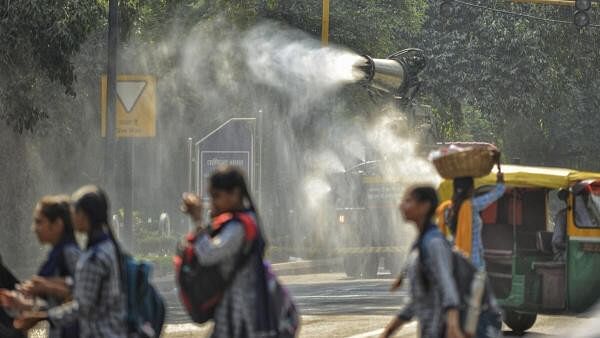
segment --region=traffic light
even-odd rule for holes
[[[591,22],[589,17],[588,12],[592,5],[590,0],[576,0],[575,3],[576,10],[574,16],[574,23],[577,27],[582,28],[587,26]]]

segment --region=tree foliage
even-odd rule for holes
[[[99,3],[94,0],[63,0],[50,2],[30,1],[1,1],[0,6],[0,78],[0,117],[18,131],[31,130],[38,120],[48,116],[44,108],[32,99],[46,80],[63,87],[66,92],[73,95],[74,69],[71,58],[85,40],[89,32],[96,28],[103,14]]]
[[[599,123],[598,102],[600,52],[597,45],[600,29],[590,27],[580,32],[572,25],[557,24],[456,5],[451,16],[441,16],[438,3],[422,0],[387,0],[383,1],[337,1],[331,3],[330,41],[362,53],[380,57],[405,47],[421,47],[430,57],[420,101],[433,105],[439,135],[445,140],[460,138],[482,138],[499,143],[514,157],[520,157],[530,163],[564,164],[575,163],[593,168],[596,164],[586,159],[598,142],[598,135],[590,130]],[[31,130],[39,120],[48,117],[48,111],[35,99],[47,85],[58,85],[71,95],[75,79],[72,58],[91,32],[105,30],[107,0],[63,0],[50,3],[30,1],[4,2],[0,9],[0,44],[4,47],[0,52],[0,117],[18,131]],[[321,28],[321,0],[294,1],[290,0],[120,0],[121,44],[133,38],[157,46],[167,33],[182,37],[200,22],[223,17],[240,31],[265,18],[284,22],[319,37]],[[497,8],[543,17],[571,20],[572,11],[549,6],[502,3]]]
[[[482,113],[492,128],[493,141],[502,144],[510,155],[521,158],[525,163],[556,165],[576,165],[599,168],[590,155],[599,138],[589,127],[600,122],[598,115],[593,113],[600,106],[597,96],[592,94],[596,87],[600,68],[592,66],[599,61],[600,53],[595,46],[600,34],[600,29],[590,28],[579,32],[574,25],[558,24],[464,7],[456,7],[453,15],[449,17],[441,16],[438,6],[431,6],[424,29],[412,41],[430,54],[429,67],[426,72],[424,99],[432,101],[438,113],[439,125],[450,129],[469,125],[463,106],[473,107]],[[570,21],[572,13],[551,6],[517,5],[504,5],[503,9],[526,14]],[[447,141],[455,135],[445,133]]]

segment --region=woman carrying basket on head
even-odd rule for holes
[[[482,195],[474,197],[474,181],[473,177],[458,177],[453,179],[453,195],[451,200],[443,202],[438,208],[436,212],[439,228],[446,236],[451,237],[456,248],[466,255],[478,269],[485,270],[485,263],[483,255],[482,230],[483,223],[479,213],[485,209],[500,198],[505,193],[504,177],[499,168],[497,175],[497,183],[490,191]],[[499,163],[500,153],[495,151],[495,160],[500,169]]]

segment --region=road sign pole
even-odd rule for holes
[[[188,192],[192,192],[194,191],[193,184],[193,161],[194,163],[193,156],[193,140],[192,138],[188,138],[188,186],[187,190]]]
[[[257,135],[256,135],[258,146],[258,159],[257,164],[258,164],[256,172],[256,180],[257,182],[255,190],[257,194],[257,201],[259,208],[262,207],[262,151],[264,132],[264,113],[262,109],[259,109],[258,112],[257,120],[255,123],[256,127],[255,127]]]
[[[193,180],[194,160],[193,145],[193,140],[192,138],[188,138],[188,186],[187,190],[188,192],[192,192],[194,191]],[[188,231],[191,231],[193,227],[193,223],[191,219],[192,218],[188,218]]]
[[[117,59],[118,37],[118,0],[109,0],[108,30],[108,44],[107,77],[107,103],[107,107],[105,117],[105,144],[104,163],[103,182],[104,187],[110,195],[114,192],[114,174],[115,152],[115,130],[116,108]]]
[[[134,219],[133,218],[133,206],[134,194],[133,183],[134,145],[133,139],[129,138],[123,138],[119,141],[122,143],[122,150],[124,153],[123,160],[124,158],[123,169],[124,169],[122,175],[125,175],[124,180],[123,193],[124,201],[123,205],[124,213],[124,222],[123,241],[131,252],[133,252],[135,246],[133,232]]]

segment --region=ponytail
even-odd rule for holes
[[[452,234],[455,234],[457,229],[458,223],[458,217],[462,204],[467,200],[472,197],[472,194],[474,186],[474,181],[472,177],[460,177],[454,179],[453,183],[453,187],[452,206],[450,210],[449,219],[448,225]]]
[[[261,223],[257,208],[249,191],[243,171],[237,167],[229,166],[224,166],[217,169],[210,177],[210,188],[213,189],[229,192],[233,192],[234,190],[239,189],[244,207],[245,208],[253,212],[256,219],[257,225],[259,232],[262,232],[260,224]]]

